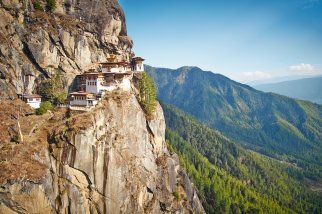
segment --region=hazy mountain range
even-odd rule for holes
[[[322,76],[317,76],[319,77],[314,77],[295,80],[289,81],[285,81],[276,83],[264,84],[254,86],[256,89],[267,92],[272,92],[299,99],[306,100],[320,104],[322,104]]]
[[[291,75],[287,76],[283,76],[273,77],[268,79],[258,80],[246,82],[246,84],[247,84],[253,87],[258,86],[256,85],[270,84],[283,82],[297,80],[308,78],[313,78],[321,76],[319,75]]]

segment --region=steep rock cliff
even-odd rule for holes
[[[24,136],[31,133],[25,140],[14,148],[9,146],[9,141],[1,150],[7,150],[0,153],[2,171],[0,175],[1,179],[0,204],[0,213],[38,213],[43,212],[52,213],[187,213],[195,211],[202,212],[203,208],[193,187],[188,177],[180,168],[177,155],[168,153],[164,138],[165,124],[162,109],[158,106],[153,119],[148,121],[133,92],[116,91],[107,94],[102,102],[93,110],[87,113],[71,112],[63,109],[43,116],[49,122],[43,122],[35,131],[28,121],[33,115],[24,117],[20,120]],[[20,147],[28,151],[28,147],[37,149],[27,152],[17,151]],[[31,152],[30,160],[20,161]],[[18,164],[18,169],[13,171],[14,163]],[[15,154],[9,154],[16,150]]]
[[[83,0],[74,1],[68,0],[56,0],[56,9],[52,12],[46,11],[46,1],[39,1],[45,11],[41,10],[35,10],[33,4],[37,1],[25,0],[1,0],[0,6],[0,100],[16,98],[16,94],[37,92],[39,84],[43,81],[52,77],[56,72],[64,72],[64,80],[70,85],[76,75],[82,71],[89,68],[99,62],[105,61],[106,57],[111,53],[119,55],[121,59],[128,60],[131,54],[132,40],[127,36],[124,13],[116,0],[91,1]]]
[[[165,126],[162,108],[158,106],[153,119],[148,121],[136,97],[136,89],[132,83],[132,90],[126,92],[119,90],[110,93],[90,112],[83,113],[58,108],[41,116],[33,115],[33,109],[17,98],[17,94],[38,92],[42,82],[55,77],[55,73],[60,73],[67,90],[71,90],[75,76],[99,62],[104,61],[109,54],[117,54],[120,59],[127,60],[131,57],[132,40],[127,36],[124,13],[116,0],[89,1],[85,0],[56,0],[56,8],[52,13],[48,10],[46,1],[16,0],[0,0],[0,7],[0,170],[0,213],[180,213],[203,212],[203,208],[187,175],[180,168],[177,155],[168,153],[164,137]],[[34,2],[39,2],[44,11],[34,9]]]

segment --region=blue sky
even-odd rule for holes
[[[153,66],[160,67],[176,68],[187,65],[192,66],[197,66],[203,69],[223,74],[235,80],[245,82],[269,79],[280,76],[313,75],[322,73],[322,0],[193,0],[118,0],[126,14],[128,34],[134,41],[134,52],[147,59],[146,63]]]

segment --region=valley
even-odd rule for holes
[[[320,181],[322,177],[322,106],[309,102],[302,101],[275,94],[262,92],[240,83],[231,80],[224,76],[207,71],[203,71],[196,67],[182,67],[176,70],[160,68],[155,68],[147,66],[146,70],[152,77],[157,85],[158,93],[158,98],[163,102],[174,106],[191,115],[206,125],[219,131],[226,136],[245,148],[249,149],[276,159],[294,164],[303,169],[306,176],[311,179]]]
[[[167,128],[166,133],[166,139],[171,150],[179,154],[181,163],[197,187],[207,213],[215,213],[218,211],[224,213],[262,213],[319,213],[322,209],[321,205],[322,197],[318,182],[305,178],[303,170],[289,163],[265,156],[251,150],[246,150],[217,131],[210,128],[200,123],[195,119],[172,106],[163,103],[162,105],[165,115]]]
[[[223,213],[321,213],[322,195],[321,191],[322,165],[321,146],[322,138],[322,106],[309,102],[297,100],[271,93],[265,93],[231,80],[221,75],[203,71],[196,67],[182,67],[176,70],[146,66],[147,71],[155,81],[165,115],[167,128],[166,137],[170,149],[179,155],[181,163],[196,185],[205,208],[208,213],[214,213],[218,210]]]

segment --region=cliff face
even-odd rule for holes
[[[57,7],[53,13],[34,10],[32,2],[27,0],[1,0],[0,5],[0,121],[0,213],[175,213],[204,212],[199,200],[187,175],[180,168],[177,155],[168,153],[165,141],[165,126],[162,108],[158,106],[152,120],[148,120],[136,98],[136,90],[133,83],[130,91],[117,90],[109,93],[91,112],[82,113],[58,108],[41,116],[34,115],[32,109],[16,97],[17,93],[35,93],[42,82],[53,77],[58,72],[62,73],[66,87],[71,86],[76,75],[98,62],[104,61],[109,54],[113,53],[126,60],[131,56],[132,40],[127,37],[124,14],[116,0],[90,1],[81,0],[75,1],[56,1]],[[46,1],[40,1],[42,8],[46,6]]]
[[[53,13],[35,10],[32,3],[37,1],[24,0],[20,1],[16,0],[1,0],[0,5],[0,94],[0,99],[16,98],[16,93],[29,93],[36,92],[40,83],[44,80],[49,78],[58,72],[62,72],[68,85],[73,81],[75,75],[95,64],[106,60],[106,56],[111,53],[119,55],[123,59],[129,59],[131,53],[132,41],[127,35],[126,30],[124,13],[116,0],[91,1],[83,0],[74,1],[66,0],[56,0],[56,8]],[[46,8],[46,1],[39,1],[44,9]]]
[[[8,167],[4,162],[5,154],[0,155],[2,160],[1,167],[3,171],[1,175],[0,210],[4,213],[16,212],[21,213],[156,213],[174,212],[185,213],[203,210],[195,191],[187,176],[180,168],[177,155],[168,153],[164,138],[165,124],[162,109],[158,106],[153,119],[148,122],[133,92],[116,91],[106,95],[104,99],[93,111],[86,113],[70,112],[63,109],[43,117],[50,117],[49,122],[45,122],[22,143],[17,146],[24,149],[37,146],[37,150],[32,151],[31,161],[19,162],[23,155],[6,156],[5,163],[11,163]],[[9,171],[15,167],[13,163],[19,163],[19,169],[15,171]],[[22,127],[29,126],[22,122]],[[24,132],[29,133],[31,132],[23,128]],[[28,119],[24,118],[20,121],[28,121]],[[32,160],[35,164],[29,164]]]

